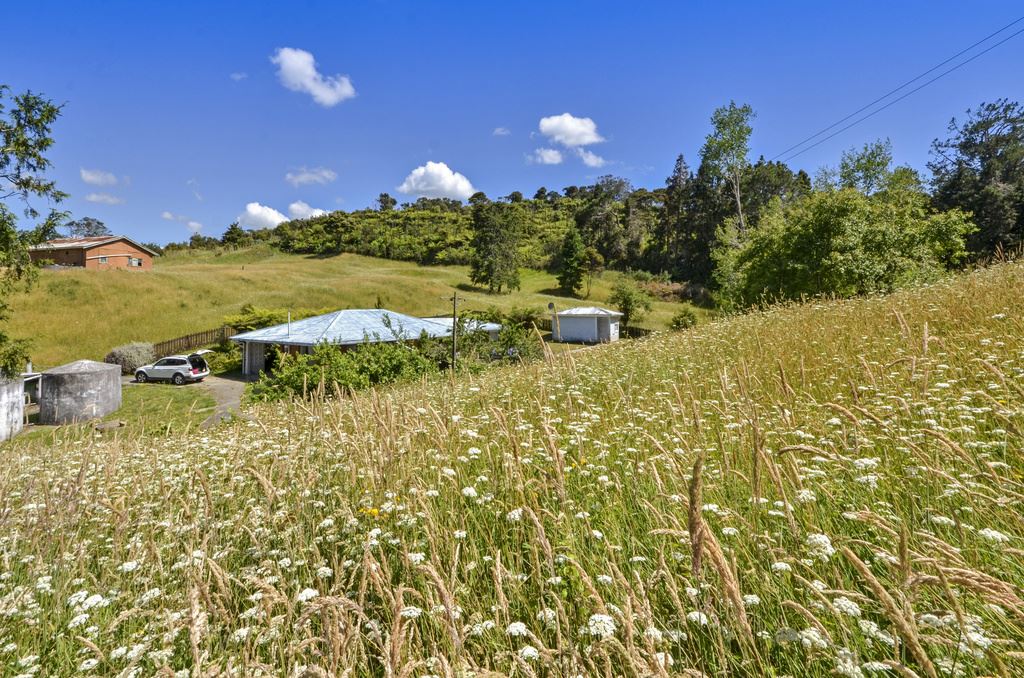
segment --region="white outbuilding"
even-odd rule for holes
[[[623,313],[599,307],[575,307],[555,313],[552,322],[552,336],[555,341],[572,342],[597,343],[613,342],[619,340],[619,324]]]

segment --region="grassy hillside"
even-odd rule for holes
[[[157,258],[153,272],[105,271],[43,271],[39,283],[30,294],[15,297],[11,334],[33,339],[32,357],[37,365],[46,367],[81,358],[101,359],[110,348],[131,341],[155,342],[218,326],[226,314],[237,313],[246,302],[265,307],[320,308],[373,307],[379,297],[388,309],[415,315],[450,313],[450,303],[444,299],[456,291],[467,298],[463,308],[484,309],[492,305],[505,309],[520,305],[544,310],[550,301],[563,308],[580,302],[551,294],[558,285],[553,275],[524,269],[521,292],[494,296],[468,286],[468,268],[460,266],[431,267],[346,254],[323,258],[290,255],[260,248],[221,254],[203,251]],[[662,329],[682,305],[660,302],[642,325]],[[604,303],[617,274],[609,272],[596,281],[589,302]]]
[[[0,456],[3,576],[0,582],[0,666],[12,675],[37,665],[39,675],[68,675],[80,668],[107,676],[193,670],[192,675],[569,676],[731,675],[854,676],[1009,676],[1024,673],[1024,463],[1024,267],[1014,263],[883,298],[803,305],[723,320],[688,331],[561,356],[548,363],[493,371],[452,383],[443,379],[334,402],[269,406],[202,437],[54,445],[8,444]]]

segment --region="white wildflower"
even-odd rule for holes
[[[507,636],[515,637],[520,637],[528,635],[528,627],[522,622],[517,621],[509,624],[506,629]]]
[[[319,596],[319,592],[315,589],[311,588],[305,588],[296,595],[296,601],[302,603],[307,602]]]
[[[589,635],[603,638],[611,636],[616,632],[616,625],[614,620],[611,616],[604,614],[592,614],[588,620],[586,630]]]
[[[861,613],[861,609],[857,603],[844,596],[841,596],[832,601],[834,606],[840,613],[853,617],[860,617]]]
[[[827,561],[835,554],[835,550],[828,536],[820,533],[807,535],[806,542],[811,557],[823,561]]]

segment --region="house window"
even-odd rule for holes
[[[141,258],[131,257],[129,260],[129,267],[142,267],[142,262]]]
[[[107,264],[109,259],[105,256],[100,256],[98,260],[100,264]]]

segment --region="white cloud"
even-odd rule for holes
[[[603,142],[604,138],[599,135],[596,123],[590,118],[584,118],[576,117],[568,113],[545,117],[539,121],[539,129],[541,133],[556,142],[568,147],[583,146]]]
[[[294,219],[305,219],[318,216],[327,215],[326,211],[322,209],[312,207],[303,201],[299,200],[290,204],[288,209],[290,217]]]
[[[607,162],[605,159],[592,152],[582,148],[577,148],[576,151],[578,155],[586,166],[593,168],[599,168],[604,166]]]
[[[185,215],[180,214],[176,214],[167,210],[161,212],[160,217],[165,220],[178,222],[185,225],[188,230],[194,234],[198,233],[202,230],[203,226],[200,222],[196,221]]]
[[[290,171],[286,173],[285,180],[295,187],[308,184],[326,184],[335,180],[337,175],[334,171],[323,167],[318,167],[310,168],[302,167],[294,172]]]
[[[289,220],[286,216],[278,211],[268,206],[263,205],[258,202],[251,202],[246,205],[245,210],[235,219],[241,226],[259,229],[270,228]]]
[[[510,130],[505,127],[496,127],[491,134],[494,136],[507,136],[511,134]]]
[[[237,82],[246,79],[249,75],[245,72],[232,72],[229,77],[233,80]]]
[[[532,155],[528,156],[528,161],[534,163],[548,165],[557,165],[563,163],[563,155],[559,150],[551,148],[536,148]]]
[[[311,53],[300,49],[284,47],[279,48],[271,58],[271,62],[278,66],[278,76],[283,86],[291,90],[310,94],[316,103],[326,107],[331,107],[357,95],[348,75],[337,75],[325,77],[317,71],[315,59]]]
[[[99,186],[112,186],[117,184],[117,178],[113,173],[97,169],[92,170],[83,168],[80,168],[80,176],[83,182],[90,185]]]
[[[91,193],[85,196],[85,200],[89,202],[108,205],[116,205],[124,203],[124,199],[107,193]]]
[[[450,169],[445,163],[428,161],[425,165],[418,167],[411,172],[397,189],[400,193],[411,194],[433,198],[444,197],[462,200],[466,199],[476,192],[468,178],[461,174]]]
[[[186,181],[186,186],[188,186],[192,192],[194,196],[197,201],[203,201],[204,199],[203,195],[199,192],[199,183],[197,179],[193,178]]]

